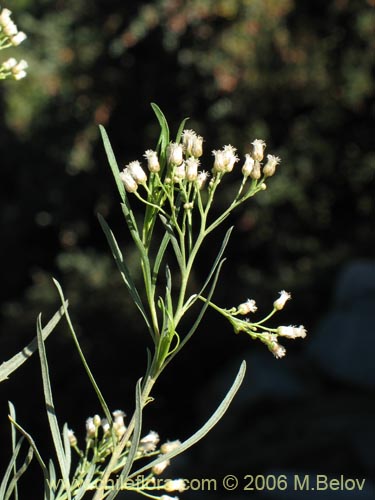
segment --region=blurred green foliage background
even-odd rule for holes
[[[145,150],[156,145],[158,126],[149,104],[153,100],[163,109],[174,131],[183,117],[190,116],[189,126],[205,137],[205,153],[231,142],[243,156],[254,138],[265,139],[271,152],[282,157],[282,164],[266,190],[230,219],[236,230],[227,253],[228,258],[215,297],[218,303],[232,307],[250,296],[266,311],[280,289],[290,290],[295,298],[283,315],[283,323],[303,322],[312,335],[323,315],[329,311],[335,276],[346,264],[354,260],[374,258],[374,87],[373,82],[375,13],[373,0],[294,1],[290,0],[167,0],[125,2],[120,0],[12,0],[1,5],[12,9],[15,23],[28,34],[28,40],[12,53],[29,61],[28,77],[21,82],[7,81],[0,88],[1,240],[1,358],[6,359],[33,337],[35,317],[42,310],[46,320],[59,304],[51,282],[51,274],[62,282],[84,348],[112,407],[132,408],[134,380],[142,375],[145,364],[145,345],[148,341],[136,312],[119,279],[96,218],[97,211],[106,217],[136,268],[138,259],[124,228],[115,188],[99,138],[98,124],[105,125],[120,164],[140,158]],[[209,314],[202,329],[169,371],[175,370],[173,381],[165,375],[148,421],[167,438],[186,437],[216,404],[199,412],[200,396],[194,390],[213,381],[232,352],[233,358],[258,347],[245,338],[237,337],[213,315]],[[98,410],[66,332],[61,326],[48,343],[61,416],[79,431],[86,417]],[[1,388],[5,400],[11,398],[19,410],[21,422],[40,433],[42,405],[37,360],[32,361]],[[290,356],[286,361],[307,384],[304,398],[309,399],[312,363],[301,343],[289,348]],[[204,252],[194,279],[201,281],[222,234]],[[338,388],[355,400],[364,390],[329,379],[334,393]],[[217,211],[227,202],[235,173],[217,201]],[[277,405],[272,398],[251,418],[258,419]],[[317,369],[312,385],[326,387],[326,375]],[[272,465],[276,453],[270,440],[265,462]],[[1,426],[6,424],[6,405],[1,404]],[[364,408],[363,414],[373,414],[374,406]],[[39,440],[47,446],[48,436],[45,432]],[[267,450],[265,440],[258,445]]]

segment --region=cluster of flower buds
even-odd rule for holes
[[[276,170],[277,165],[281,162],[280,158],[276,156],[268,154],[266,164],[262,167],[261,161],[263,160],[264,156],[264,151],[267,144],[262,140],[256,139],[251,143],[252,149],[251,153],[245,155],[245,162],[242,168],[242,173],[245,177],[249,177],[255,180],[261,179],[262,175],[266,178],[273,176]]]
[[[282,358],[286,353],[285,349],[278,341],[278,337],[284,337],[288,339],[305,338],[307,333],[305,329],[302,325],[298,327],[294,326],[280,326],[277,328],[269,328],[264,325],[265,321],[272,317],[275,313],[282,310],[285,306],[287,302],[291,297],[290,293],[283,290],[279,293],[279,297],[273,302],[273,309],[271,313],[263,319],[257,322],[255,320],[243,319],[238,318],[237,316],[245,316],[258,310],[254,299],[249,299],[238,306],[228,310],[222,309],[215,305],[211,304],[215,309],[226,317],[232,324],[236,333],[243,331],[249,334],[253,339],[257,339],[265,343],[276,358]]]
[[[13,46],[19,46],[27,37],[25,33],[18,31],[17,27],[11,18],[11,11],[5,8],[0,11],[0,50]],[[16,80],[20,80],[26,76],[26,70],[28,66],[27,62],[23,60],[18,61],[12,57],[0,64],[0,79],[4,79],[11,77]]]
[[[27,75],[26,70],[29,64],[24,60],[18,61],[13,57],[3,62],[0,68],[0,73],[5,77],[11,75],[15,80],[19,80],[23,78]]]
[[[26,34],[21,31],[18,31],[16,24],[12,21],[11,16],[11,12],[9,9],[3,8],[0,13],[0,41],[1,45],[8,43],[11,45],[16,46],[20,45],[27,37]]]
[[[126,414],[121,410],[117,410],[112,413],[113,418],[111,425],[106,418],[102,419],[99,415],[95,415],[86,419],[86,439],[85,454],[78,446],[78,441],[73,430],[69,429],[67,434],[70,445],[75,449],[85,464],[91,458],[87,455],[92,449],[92,455],[98,462],[102,463],[106,458],[110,456],[113,450],[113,436],[119,441],[125,433],[127,428],[124,421]],[[185,483],[183,479],[168,479],[164,481],[156,480],[156,477],[163,473],[166,468],[171,462],[166,458],[151,468],[151,474],[142,477],[137,488],[141,493],[150,489],[154,490],[156,489],[168,492],[181,492],[185,490]],[[158,432],[151,431],[140,439],[135,458],[136,460],[149,457],[161,457],[175,450],[181,446],[180,440],[168,441],[160,444],[160,438]],[[131,440],[129,440],[119,460],[119,464],[124,464],[131,445]],[[171,497],[167,495],[163,495],[159,498],[163,500],[178,500],[177,497]],[[134,491],[134,480],[131,487]]]

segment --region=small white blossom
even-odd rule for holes
[[[126,428],[124,424],[120,422],[114,422],[113,424],[113,428],[116,436],[120,439],[125,433],[126,432]]]
[[[25,69],[29,68],[28,67],[28,63],[24,60],[21,60],[21,61],[11,68],[12,74],[13,72],[13,77],[17,80],[19,80],[25,77],[27,73],[26,73]]]
[[[185,481],[182,479],[177,479],[173,480],[169,479],[165,481],[164,486],[165,491],[170,492],[176,491],[181,492],[185,491],[186,489]]]
[[[160,166],[157,154],[156,152],[150,149],[145,152],[144,157],[147,159],[149,171],[155,173],[160,171]]]
[[[181,165],[175,167],[173,171],[173,182],[177,183],[178,182],[183,180],[186,178],[186,174],[185,165],[183,162]]]
[[[276,167],[280,162],[281,161],[279,157],[272,155],[268,154],[270,155],[267,155],[267,162],[263,168],[263,173],[265,177],[270,177],[274,175],[276,168]]]
[[[75,435],[73,430],[69,429],[68,428],[67,434],[70,445],[71,446],[73,447],[74,446],[77,444],[77,439]]]
[[[273,303],[274,308],[277,310],[282,310],[284,307],[287,301],[291,298],[291,294],[290,293],[285,291],[286,290],[283,290],[278,293],[280,293],[280,297]]]
[[[251,299],[247,299],[247,301],[243,303],[242,303],[238,306],[237,311],[240,315],[245,315],[251,312],[253,313],[257,311],[257,308],[255,300]]]
[[[180,144],[173,142],[171,142],[168,146],[167,151],[168,163],[171,165],[178,166],[182,164],[183,160],[183,146]]]
[[[114,418],[114,422],[115,422],[118,424],[124,425],[124,418],[126,415],[124,411],[120,410],[116,410],[112,412],[112,414]]]
[[[160,449],[161,453],[166,454],[180,447],[181,445],[181,441],[179,440],[176,440],[172,441],[168,441],[160,446]]]
[[[15,23],[11,20],[9,20],[9,21],[7,24],[3,25],[3,30],[5,34],[9,37],[12,37],[18,34],[18,29]]]
[[[138,185],[137,183],[131,174],[128,168],[126,168],[121,172],[120,173],[120,178],[124,184],[126,191],[131,193],[136,191],[138,189]]]
[[[3,26],[7,25],[11,20],[10,18],[11,16],[11,12],[9,9],[5,8],[3,8],[0,14],[0,25]]]
[[[127,166],[129,172],[137,184],[145,184],[147,180],[147,176],[138,160],[129,163]]]
[[[27,35],[23,32],[21,31],[11,37],[11,43],[15,46],[17,46],[21,44],[27,37]]]
[[[94,418],[90,417],[86,420],[86,429],[87,437],[94,437],[96,433],[96,427],[94,424],[93,419]]]
[[[254,165],[254,159],[249,155],[251,154],[245,154],[245,162],[242,168],[242,175],[243,173],[244,177],[248,177],[251,173],[253,169]]]
[[[3,61],[2,65],[5,70],[10,70],[16,66],[17,65],[17,61],[14,57],[10,58],[4,62]]]
[[[261,175],[261,165],[259,161],[255,159],[254,163],[253,168],[250,174],[250,177],[255,180],[256,180],[260,179]]]
[[[93,419],[93,423],[97,429],[99,427],[101,423],[101,419],[99,415],[95,414],[97,415],[94,415]]]
[[[209,177],[209,173],[206,171],[200,171],[202,172],[198,172],[197,181],[198,189],[203,189],[204,186],[206,182]]]
[[[163,473],[163,472],[170,463],[170,460],[165,460],[157,464],[152,467],[152,472],[157,475],[159,475]]]
[[[279,359],[285,356],[286,355],[286,351],[285,347],[278,343],[279,342],[275,342],[270,344],[269,343],[269,348],[276,358]]]
[[[300,327],[288,326],[279,326],[277,330],[278,334],[281,336],[292,339],[298,338],[305,338],[307,334],[306,330],[303,325],[298,326]]]
[[[222,150],[213,150],[212,153],[215,157],[213,169],[214,172],[218,172],[227,173],[232,171],[235,163],[239,161],[239,159],[235,153],[237,149],[230,145],[226,145]]]
[[[110,431],[110,426],[108,420],[105,418],[104,417],[101,421],[101,424],[104,435],[105,434]]]
[[[156,447],[160,440],[158,433],[154,431],[150,431],[147,435],[140,440],[139,449],[144,452],[150,452],[155,451]]]
[[[203,143],[203,138],[195,133],[193,130],[184,130],[182,134],[182,141],[185,152],[187,156],[192,156],[198,159],[203,153],[202,145]]]
[[[266,146],[266,143],[262,140],[256,139],[251,143],[253,147],[251,155],[253,159],[258,161],[262,161],[264,154],[264,150]]]
[[[192,181],[196,180],[198,176],[198,171],[199,161],[197,158],[191,157],[186,160],[185,164],[186,172],[186,179],[191,182]]]

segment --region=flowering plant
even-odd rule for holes
[[[267,187],[266,183],[275,172],[280,159],[270,154],[262,165],[266,144],[260,140],[253,140],[241,168],[242,176],[234,197],[218,217],[212,218],[211,212],[216,194],[239,160],[236,149],[231,144],[213,152],[214,160],[210,173],[200,169],[203,153],[203,138],[191,130],[185,129],[186,119],[181,123],[175,139],[171,140],[167,121],[158,106],[151,104],[161,128],[156,148],[145,152],[146,170],[138,159],[133,161],[120,170],[105,129],[100,127],[103,142],[120,197],[124,219],[138,252],[143,282],[142,289],[136,286],[122,250],[106,221],[99,214],[99,220],[125,285],[138,309],[152,340],[152,350],[148,352],[148,365],[145,375],[137,382],[135,390],[135,412],[125,424],[125,412],[118,410],[111,413],[78,342],[61,286],[54,280],[63,306],[43,329],[40,315],[37,321],[37,338],[29,347],[30,354],[37,347],[39,352],[46,409],[57,459],[58,469],[52,460],[46,465],[33,438],[17,421],[14,407],[10,403],[13,453],[0,487],[0,498],[17,497],[17,483],[34,456],[42,468],[45,500],[80,500],[91,493],[93,500],[114,499],[121,490],[136,491],[151,499],[173,500],[167,493],[185,491],[184,479],[159,481],[158,477],[174,457],[183,452],[205,436],[224,414],[242,382],[245,372],[245,361],[241,365],[235,380],[220,405],[203,427],[183,442],[176,440],[159,444],[159,435],[153,430],[141,438],[143,409],[152,401],[152,389],[159,376],[197,330],[208,307],[213,308],[231,323],[236,334],[242,331],[264,343],[277,358],[285,356],[285,348],[277,342],[279,337],[293,338],[306,336],[305,327],[283,326],[273,328],[266,326],[267,321],[285,306],[291,295],[283,290],[273,304],[272,311],[261,320],[251,319],[258,309],[253,298],[227,309],[219,307],[212,299],[224,260],[223,255],[233,228],[228,229],[203,285],[190,294],[192,272],[199,252],[207,237],[222,224],[233,210]],[[75,433],[65,424],[61,432],[54,404],[44,340],[64,314],[74,342],[105,417],[96,415],[87,419],[85,445],[81,447]],[[4,379],[25,360],[18,355],[0,367],[0,379]],[[186,332],[181,326],[182,319],[193,306],[199,306],[195,319]],[[21,466],[16,465],[24,439],[28,444],[27,457]],[[167,248],[172,250],[177,272],[172,273]],[[132,209],[134,199],[139,201],[143,210],[139,212]],[[155,228],[159,223],[163,236],[158,240]],[[135,463],[141,459],[147,462],[136,469]],[[77,458],[72,458],[72,448]]]

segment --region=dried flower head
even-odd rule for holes
[[[266,146],[266,144],[263,140],[257,139],[256,139],[251,143],[252,147],[252,150],[251,155],[253,159],[258,161],[262,161],[264,154],[264,150]]]
[[[286,290],[283,290],[278,293],[280,293],[280,297],[273,303],[274,308],[277,310],[282,310],[284,307],[287,301],[290,300],[291,296],[291,294],[290,293],[285,291]]]

